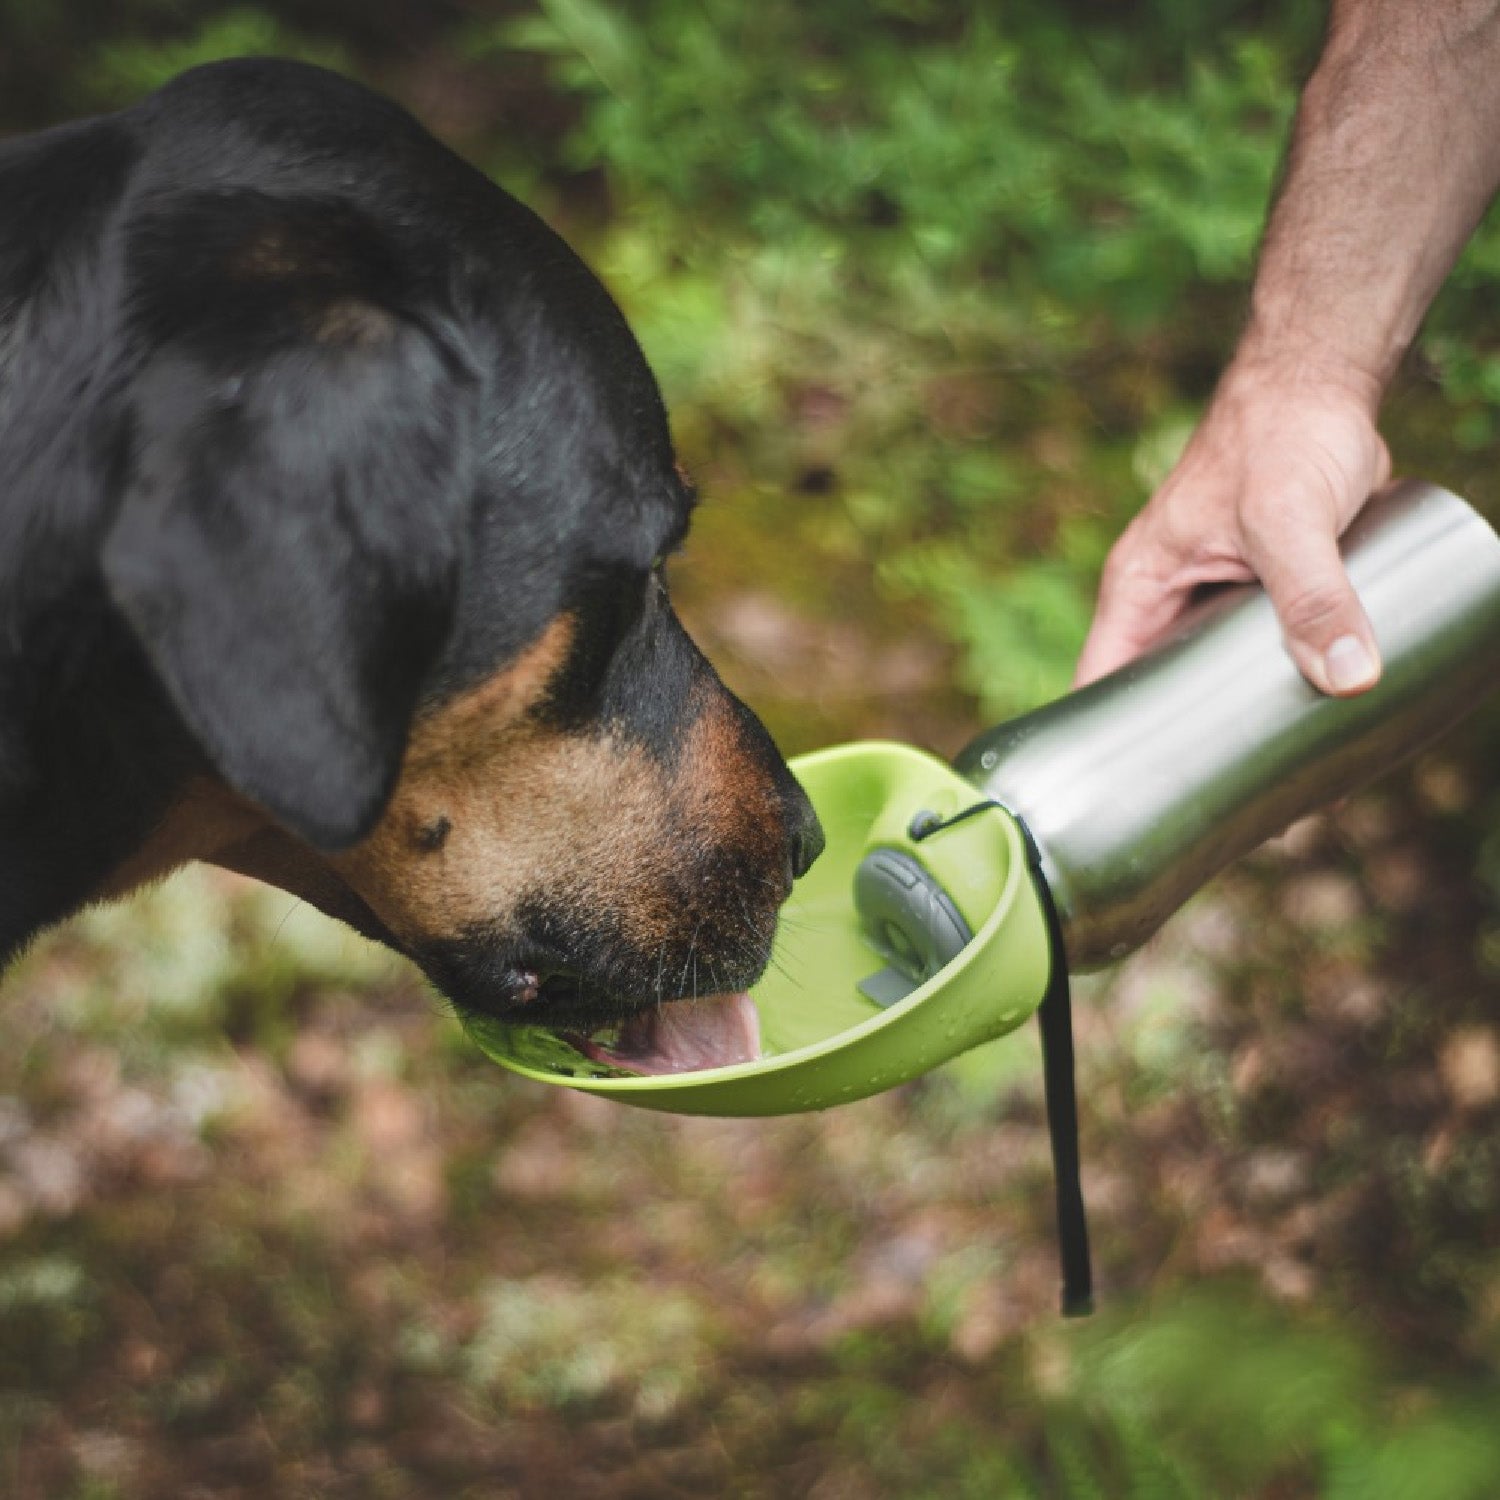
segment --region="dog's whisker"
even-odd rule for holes
[[[701,931],[703,919],[700,917],[695,925],[687,950],[682,970],[679,976],[678,989],[682,989],[688,978],[690,967],[693,963],[699,935]]]
[[[300,907],[307,904],[300,899],[294,899],[278,923],[271,937],[269,946],[274,949],[287,923]]]

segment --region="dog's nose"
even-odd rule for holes
[[[811,805],[804,798],[799,814],[799,821],[791,842],[791,863],[793,878],[799,878],[807,872],[826,846],[826,835]]]

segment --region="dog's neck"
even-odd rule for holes
[[[196,860],[222,864],[225,853],[266,829],[266,815],[210,777],[191,779],[149,833],[144,842],[110,872],[90,894],[90,900],[112,900],[169,875],[183,865]]]
[[[0,726],[0,968],[38,932],[89,903],[166,872],[185,845],[172,812],[201,768],[202,758],[143,684],[113,657],[96,656],[83,645],[66,653],[38,652],[32,660],[0,660],[0,699],[14,711]],[[141,858],[142,845],[157,850],[151,859]]]

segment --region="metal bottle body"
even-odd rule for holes
[[[1284,647],[1279,623],[1265,593],[1255,585],[1226,589],[1161,647],[1098,682],[981,735],[956,759],[957,770],[1023,820],[1041,852],[1041,869],[1059,916],[1069,969],[1081,972],[1110,964],[1138,946],[1217,871],[1313,809],[1350,792],[1432,741],[1500,685],[1500,536],[1470,505],[1437,486],[1409,481],[1393,486],[1370,503],[1343,539],[1344,559],[1382,650],[1383,676],[1376,688],[1354,699],[1324,698],[1304,680]]]

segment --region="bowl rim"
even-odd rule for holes
[[[677,1095],[795,1071],[814,1073],[833,1056],[855,1049],[875,1034],[909,1021],[913,1014],[951,989],[976,964],[984,961],[1025,885],[1031,884],[1026,843],[1016,819],[998,803],[975,817],[976,826],[990,821],[1005,841],[1008,858],[1005,876],[988,916],[959,955],[932,978],[889,1007],[875,1010],[868,1019],[804,1046],[741,1063],[674,1074],[623,1076],[562,1075],[515,1059],[484,1039],[485,1028],[505,1025],[482,1017],[462,1018],[465,1029],[485,1056],[512,1072],[535,1081],[613,1097]],[[866,758],[905,759],[913,772],[937,773],[976,799],[983,794],[950,765],[918,747],[890,740],[861,740],[795,756],[789,763],[795,775],[805,766],[823,770],[845,760]]]

